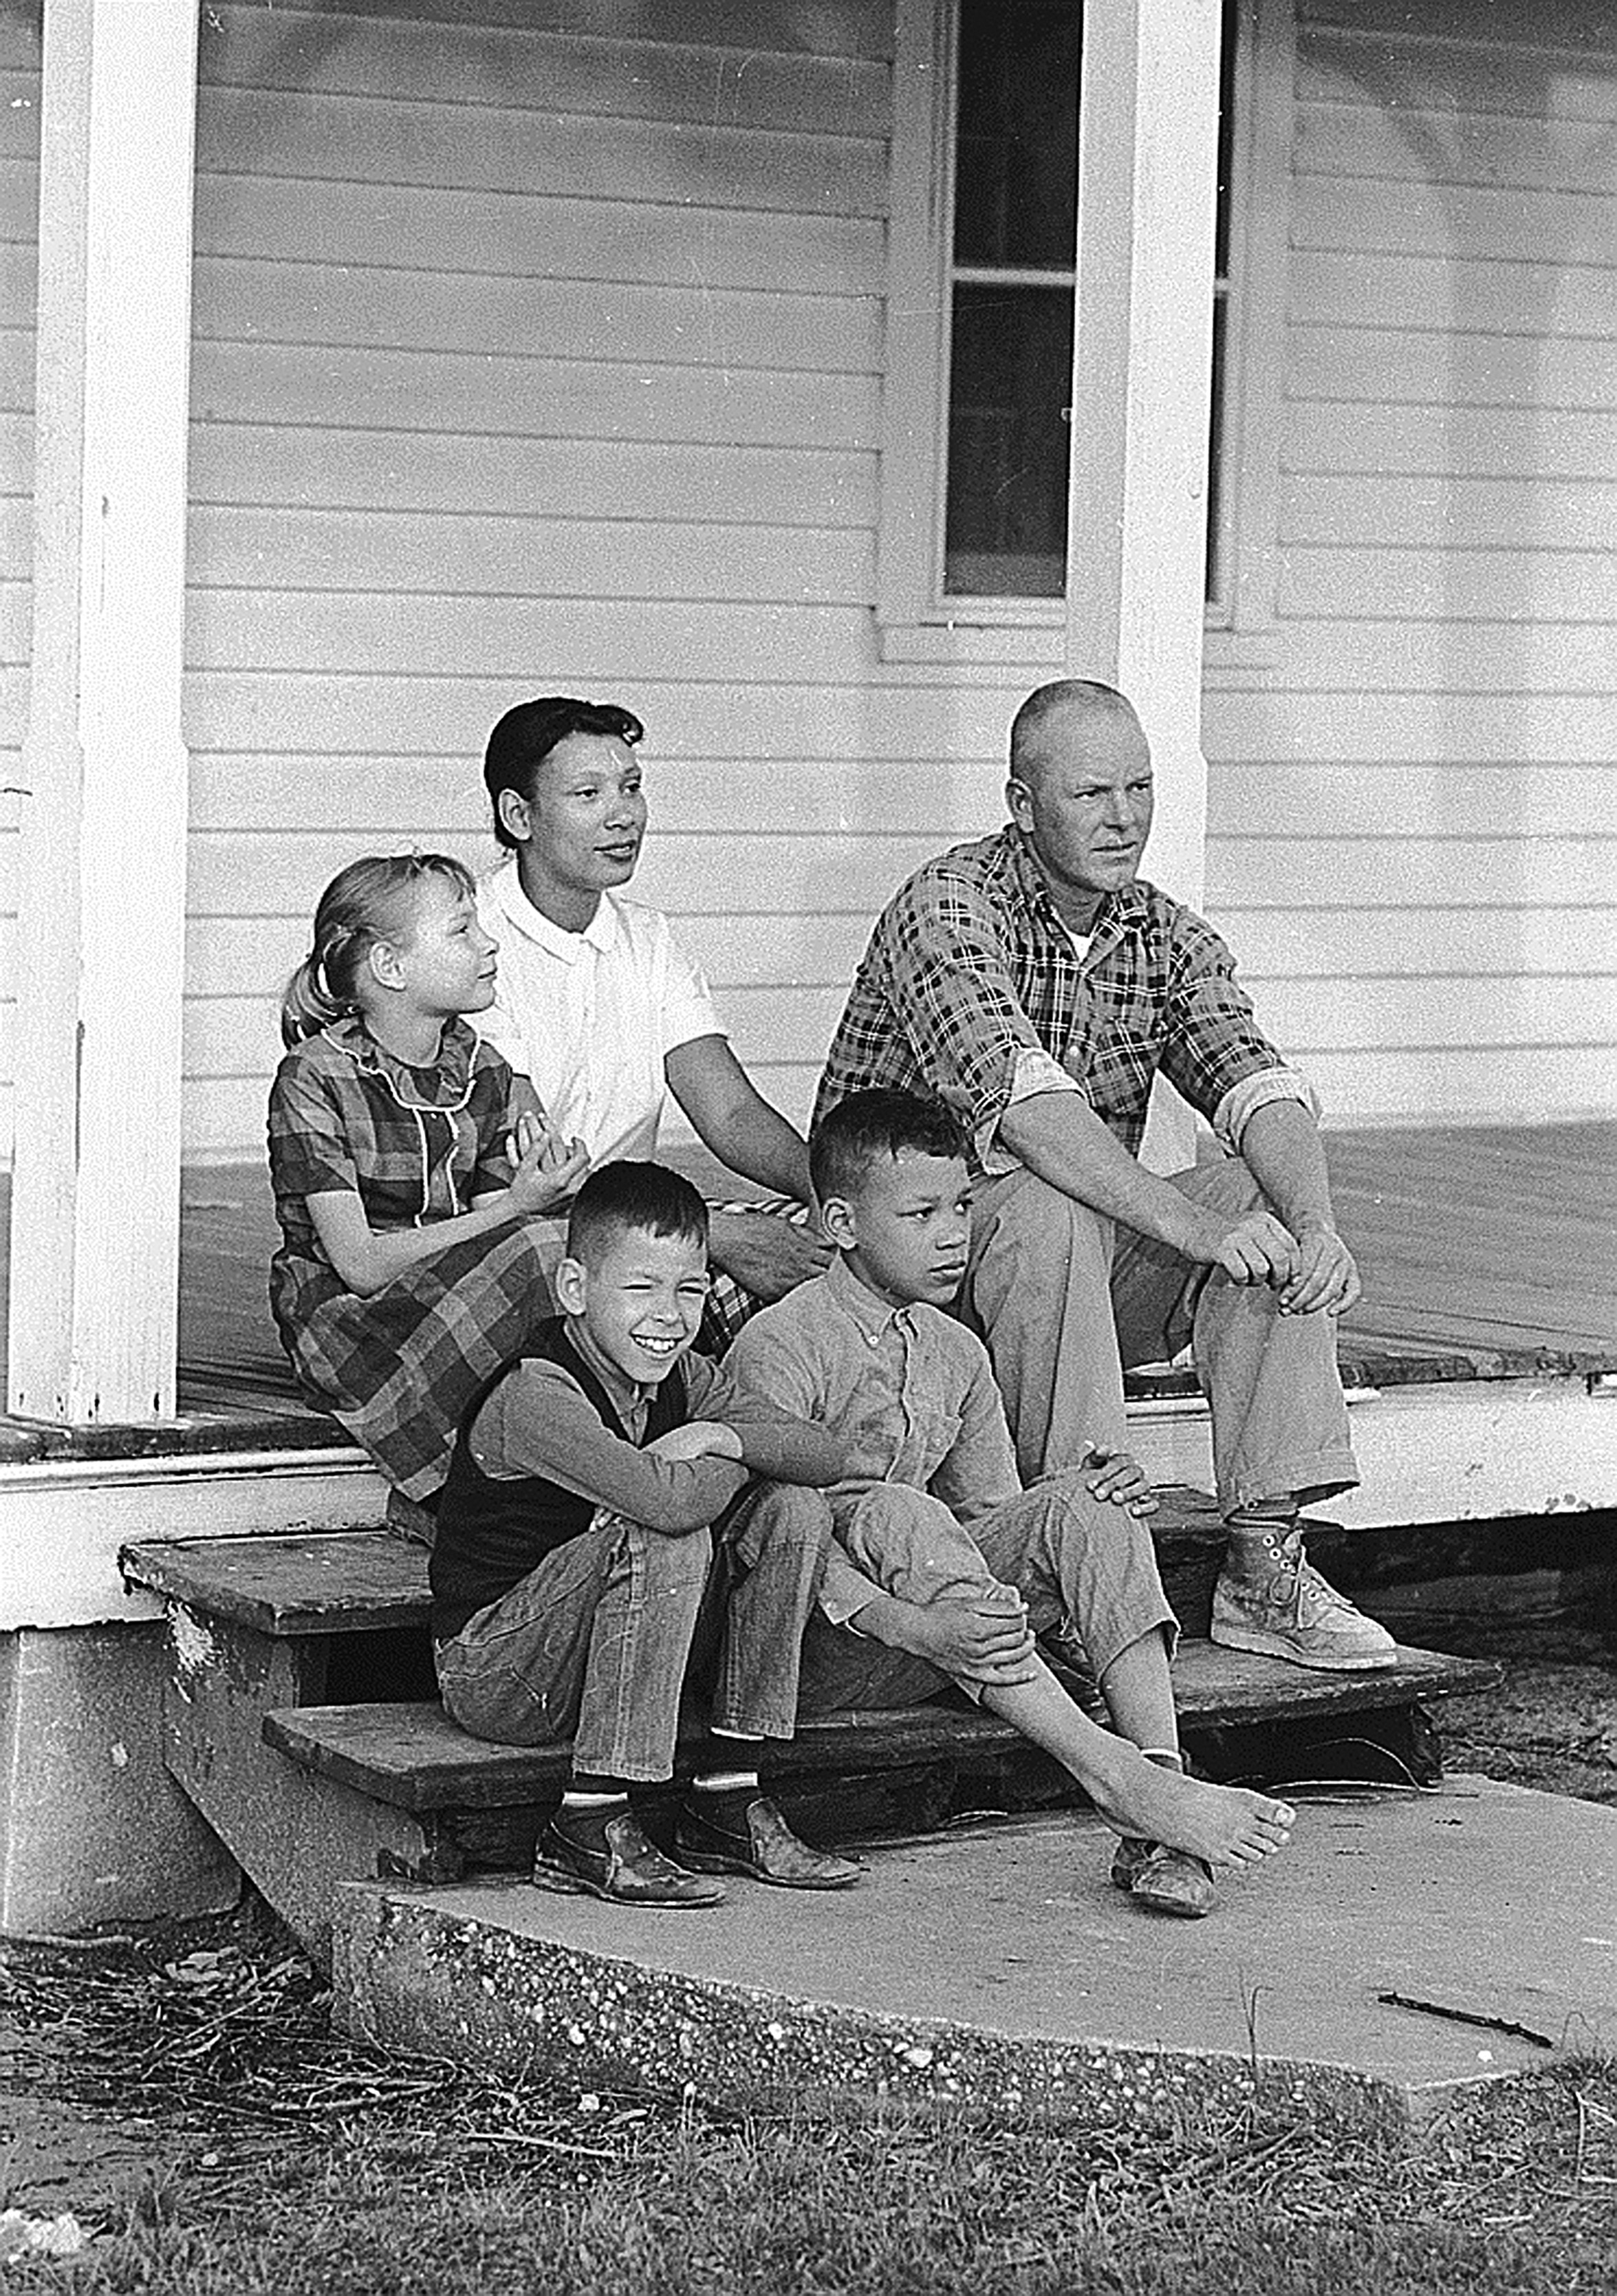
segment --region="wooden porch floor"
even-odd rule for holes
[[[1617,1368],[1617,1122],[1550,1127],[1342,1131],[1330,1137],[1338,1217],[1361,1262],[1367,1297],[1342,1325],[1341,1354],[1350,1384],[1381,1386],[1548,1373],[1572,1375]],[[180,1322],[180,1427],[60,1429],[0,1418],[0,1461],[143,1455],[231,1448],[307,1448],[344,1439],[332,1423],[299,1402],[267,1311],[264,1275],[275,1234],[267,1177],[260,1166],[190,1170],[184,1176]]]

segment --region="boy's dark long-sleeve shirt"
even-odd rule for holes
[[[701,1356],[683,1358],[688,1421],[715,1421],[733,1429],[742,1443],[740,1461],[712,1456],[681,1461],[638,1448],[651,1392],[628,1381],[594,1349],[578,1324],[569,1321],[569,1337],[603,1387],[626,1431],[619,1436],[604,1424],[576,1381],[561,1365],[543,1357],[526,1358],[495,1389],[476,1416],[469,1437],[472,1456],[484,1474],[500,1480],[538,1475],[587,1499],[594,1506],[672,1537],[711,1524],[751,1476],[815,1486],[831,1484],[843,1472],[843,1446],[828,1429],[808,1423],[742,1388]]]

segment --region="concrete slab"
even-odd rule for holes
[[[736,1881],[723,1908],[693,1914],[631,1911],[503,1882],[415,1890],[379,1882],[345,1886],[335,1917],[338,2011],[350,2030],[388,2046],[491,2062],[514,2073],[546,2065],[583,2079],[682,2087],[738,2102],[842,2092],[1156,2119],[1194,2089],[1251,2094],[1254,2067],[1310,2112],[1362,2129],[1399,2122],[1454,2085],[1544,2063],[1549,2051],[1617,2046],[1617,1812],[1473,1777],[1417,1798],[1367,1795],[1308,1805],[1288,1855],[1223,1886],[1219,1911],[1199,1924],[1144,1915],[1105,1882],[1112,1837],[1088,1815],[1015,1820],[871,1851],[862,1885],[841,1896],[793,1895]]]

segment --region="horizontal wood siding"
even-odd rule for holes
[[[1038,664],[882,665],[873,622],[892,21],[887,0],[350,0],[343,6],[218,0],[201,16],[186,733],[193,754],[186,1046],[188,1146],[194,1156],[253,1152],[275,1048],[275,998],[325,878],[359,851],[430,844],[488,861],[478,765],[487,727],[511,701],[547,688],[622,698],[645,718],[654,831],[636,889],[674,911],[761,1084],[801,1118],[848,975],[894,882],[929,851],[997,820],[1005,722]],[[1617,45],[1596,0],[1433,1],[1414,19],[1402,0],[1302,0],[1290,209],[1277,623],[1258,668],[1221,670],[1206,711],[1212,773],[1209,893],[1279,1040],[1313,1071],[1336,1120],[1551,1115],[1617,1106],[1617,671],[1610,537],[1616,528]],[[37,37],[0,10],[0,784],[13,785],[27,691]],[[12,940],[14,804],[0,796],[0,981]]]
[[[193,756],[187,1075],[193,1151],[227,1156],[256,1143],[275,1046],[275,996],[325,877],[357,852],[418,842],[488,862],[479,772],[482,739],[505,706],[545,689],[622,697],[645,718],[654,832],[636,890],[668,906],[711,974],[742,1053],[801,1118],[852,961],[893,880],[935,844],[994,817],[1006,694],[876,665],[872,618],[891,23],[884,0],[806,11],[786,0],[519,8],[217,8],[202,23],[188,733]]]
[[[1477,9],[1467,0],[1435,0],[1417,12],[1381,0],[1303,0],[1299,11],[1276,636],[1270,664],[1210,694],[1209,906],[1239,949],[1274,1030],[1313,1075],[1338,1119],[1544,1118],[1617,1111],[1617,32],[1608,11],[1575,0]]]

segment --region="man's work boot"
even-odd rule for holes
[[[1211,1638],[1215,1644],[1326,1670],[1357,1671],[1385,1669],[1396,1664],[1396,1645],[1391,1634],[1333,1588],[1306,1559],[1301,1525],[1278,1523],[1273,1531],[1234,1533],[1213,1595]]]

